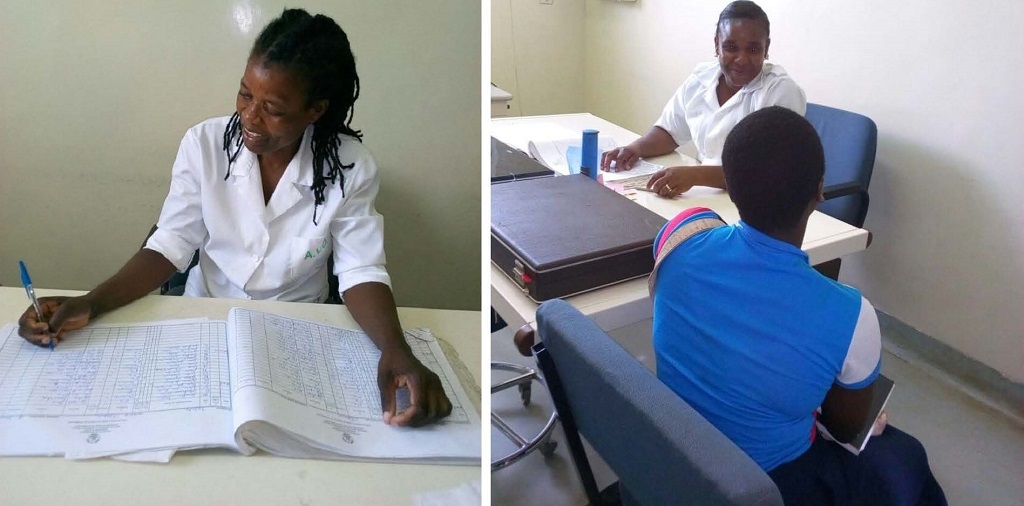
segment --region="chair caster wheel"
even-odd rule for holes
[[[555,453],[557,446],[557,441],[547,441],[540,445],[539,449],[543,456],[549,457]]]
[[[517,385],[518,387],[523,406],[529,406],[531,399],[531,394],[532,390],[531,383],[525,383]]]

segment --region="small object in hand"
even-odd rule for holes
[[[396,413],[400,414],[412,406],[411,397],[411,393],[408,387],[404,386],[397,389],[395,393]]]

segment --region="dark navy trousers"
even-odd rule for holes
[[[943,491],[931,472],[924,447],[917,439],[890,425],[881,435],[872,437],[864,451],[855,456],[834,442],[828,441],[819,435],[808,451],[796,459],[777,467],[768,473],[778,486],[786,505],[929,505],[945,506],[947,502]]]

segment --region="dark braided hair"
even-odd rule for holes
[[[327,110],[314,124],[311,146],[313,154],[313,188],[315,199],[313,222],[317,224],[316,207],[324,203],[324,192],[328,181],[332,184],[338,179],[344,196],[344,169],[351,169],[355,163],[343,164],[337,155],[340,134],[351,136],[362,142],[362,132],[351,128],[355,102],[359,95],[359,80],[355,66],[355,60],[346,34],[334,20],[324,15],[312,16],[303,9],[286,9],[280,17],[270,22],[259,35],[250,53],[250,59],[257,58],[263,63],[281,66],[295,73],[307,86],[307,106],[324,99],[330,101]],[[229,177],[231,164],[237,159],[243,145],[239,115],[236,111],[229,121],[224,133],[223,145],[229,164],[225,180]]]
[[[727,21],[739,19],[748,19],[761,22],[765,29],[765,35],[767,39],[770,35],[770,24],[767,15],[758,5],[751,1],[741,0],[729,3],[720,14],[716,27],[716,37],[720,35],[721,26]]]

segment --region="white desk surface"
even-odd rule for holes
[[[453,488],[482,477],[481,466],[409,465],[385,463],[358,463],[281,458],[262,453],[247,457],[224,450],[213,449],[177,453],[169,464],[141,464],[100,459],[88,461],[68,461],[58,457],[34,458],[30,457],[0,458],[0,504],[130,504],[291,504],[298,505],[339,504],[391,504],[410,505],[414,494]],[[230,307],[241,306],[346,327],[357,328],[344,306],[222,299],[205,299],[151,295],[99,319],[105,323],[128,323],[140,321],[200,317],[226,319]],[[429,327],[435,335],[453,345],[479,385],[481,366],[480,312],[399,308],[399,315],[404,328]],[[21,287],[1,287],[0,292],[0,323],[16,322],[29,303]],[[76,295],[82,292],[38,290],[37,295]]]
[[[589,113],[544,116],[491,119],[491,136],[525,152],[528,141],[539,138],[567,138],[587,128],[593,128],[604,134],[609,134],[621,146],[635,140],[639,135]],[[589,316],[605,330],[613,330],[650,318],[652,309],[647,290],[647,281],[644,277],[567,298],[570,303]],[[810,263],[814,265],[865,249],[867,245],[868,232],[816,211],[810,218],[802,247],[809,257]],[[637,203],[668,219],[688,208],[696,206],[708,207],[719,213],[726,222],[733,223],[739,220],[738,212],[725,191],[706,187],[697,187],[673,199],[668,199],[644,192],[638,192]],[[513,328],[533,322],[538,304],[529,299],[503,272],[491,264],[491,284],[492,306]],[[696,160],[678,153],[652,158],[651,162],[668,166],[696,164]]]

